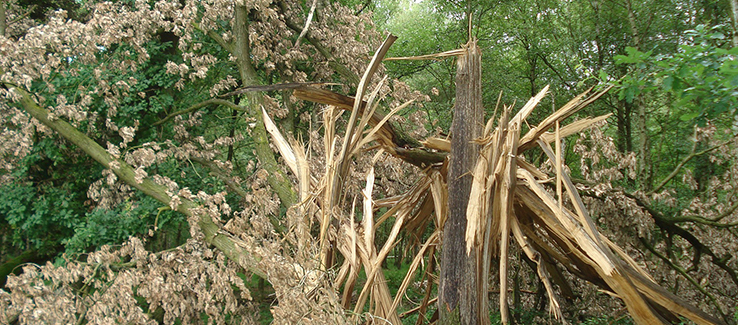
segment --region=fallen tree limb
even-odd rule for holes
[[[119,179],[163,204],[168,206],[173,205],[171,197],[166,193],[167,187],[156,183],[149,177],[137,182],[134,169],[122,160],[114,157],[101,146],[93,140],[62,119],[49,119],[49,112],[41,107],[33,100],[28,92],[15,86],[6,84],[9,91],[15,92],[21,96],[19,103],[22,108],[41,123],[55,131],[62,137],[71,142],[104,167],[110,169]],[[257,267],[259,259],[237,245],[227,233],[223,232],[220,228],[209,216],[202,214],[196,214],[192,211],[199,206],[196,202],[180,197],[181,202],[174,209],[190,218],[194,218],[204,235],[206,242],[216,247],[242,267],[261,277],[266,278],[266,273]]]

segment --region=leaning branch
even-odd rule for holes
[[[307,32],[312,21],[315,10],[317,6],[317,0],[313,0],[313,2],[306,21],[305,26],[295,42],[295,48],[299,47],[300,40],[305,36]]]
[[[5,24],[4,28],[8,28],[7,27],[19,22],[28,16],[34,11],[36,10],[37,5],[31,5],[25,12],[19,15],[14,19],[13,20],[6,23]],[[0,3],[0,6],[5,6],[5,3]],[[0,35],[4,35],[4,31],[0,34]]]
[[[202,28],[200,24],[196,22],[192,22],[193,27],[194,27],[207,35],[214,40],[225,49],[229,52],[233,53],[235,49],[234,48],[233,44],[230,42],[226,42],[221,35],[212,30],[206,30]]]
[[[720,228],[730,228],[738,225],[738,221],[726,223],[718,222],[722,219],[734,213],[738,208],[738,203],[736,203],[716,217],[710,219],[702,217],[696,215],[692,215],[676,217],[669,220],[673,223],[688,222],[692,222]]]
[[[61,136],[77,146],[104,167],[110,169],[124,182],[167,206],[171,205],[171,198],[166,192],[167,190],[165,186],[155,183],[152,179],[147,177],[140,182],[136,180],[134,168],[121,159],[115,158],[97,143],[62,119],[49,119],[49,112],[38,105],[25,90],[6,84],[9,91],[19,94],[21,98],[19,102],[21,108],[46,126],[57,132]],[[266,274],[256,267],[260,259],[239,247],[234,240],[217,225],[208,215],[194,214],[193,209],[198,208],[198,204],[190,200],[180,198],[181,203],[176,206],[176,211],[195,219],[203,232],[206,242],[218,248],[229,258],[233,260],[246,269],[261,277],[266,278]]]
[[[711,257],[711,262],[726,272],[734,283],[738,286],[738,272],[729,266],[726,259],[730,257],[730,254],[727,254],[722,257],[719,256],[690,232],[682,227],[678,226],[672,218],[668,218],[657,211],[652,207],[637,196],[621,190],[622,194],[631,199],[639,206],[647,211],[652,217],[656,226],[669,233],[681,237],[692,245],[695,250],[696,257],[693,261],[694,266],[699,263],[699,256],[706,255]]]
[[[264,97],[246,93],[247,105],[244,107],[249,116],[255,119],[255,124],[252,129],[251,133],[256,153],[262,167],[268,172],[267,181],[269,185],[279,197],[281,205],[286,209],[297,203],[297,197],[290,180],[280,167],[269,144],[267,133],[263,121],[261,107],[263,103]],[[212,37],[233,55],[238,68],[242,84],[249,86],[259,85],[259,77],[251,60],[251,50],[250,46],[248,10],[245,5],[236,5],[235,10],[235,16],[233,32],[233,42],[228,43],[222,42],[218,34],[207,33]]]

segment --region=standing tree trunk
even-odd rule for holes
[[[486,319],[487,315],[479,315],[478,306],[487,302],[477,299],[476,293],[481,281],[486,281],[477,265],[475,249],[467,254],[465,237],[467,224],[466,213],[472,182],[471,172],[478,154],[478,147],[470,142],[481,134],[483,111],[481,99],[481,55],[475,39],[465,45],[466,53],[458,57],[456,80],[456,102],[451,130],[452,144],[447,180],[448,186],[448,216],[443,228],[443,235],[438,305],[441,324],[478,324],[481,316]]]
[[[618,150],[622,153],[627,153],[633,151],[631,122],[632,110],[632,104],[624,100],[622,100],[617,103],[616,109],[617,131],[617,144]]]
[[[652,168],[650,148],[650,141],[646,121],[647,117],[645,106],[640,97],[635,97],[633,102],[637,109],[637,126],[639,134],[638,170],[639,176],[642,180],[641,189],[647,192],[652,188]],[[626,4],[632,37],[632,41],[635,48],[640,49],[641,36],[639,30],[636,16],[630,0],[626,0]]]
[[[730,0],[731,7],[732,11],[732,30],[733,34],[732,41],[734,47],[738,47],[738,0]]]

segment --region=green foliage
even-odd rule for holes
[[[78,157],[69,158],[71,149],[49,137],[38,141],[30,153],[22,161],[22,165],[13,172],[13,177],[24,181],[0,185],[0,221],[9,225],[12,230],[12,242],[15,247],[22,249],[37,249],[57,252],[64,238],[71,236],[75,227],[81,222],[85,213],[85,206],[87,183],[92,180],[90,170],[99,172],[100,168],[85,159]]]
[[[404,0],[382,2],[396,10],[385,24],[387,29],[399,38],[391,48],[388,57],[418,56],[437,53],[455,49],[460,45],[460,41],[466,38],[461,34],[460,26],[452,19],[436,9],[435,4],[429,1],[418,3]],[[455,88],[454,78],[456,65],[453,59],[439,60],[427,60],[389,61],[385,64],[388,70],[388,74],[409,84],[415,89],[431,96],[431,102],[424,104],[424,108],[433,123],[447,131],[450,126]]]
[[[55,151],[48,151],[44,154],[36,151],[48,147],[47,143],[54,142],[50,139],[43,139],[34,149],[34,154],[27,156],[25,161],[30,168],[16,172],[17,177],[29,181],[12,183],[0,186],[0,221],[9,225],[12,231],[12,244],[19,249],[36,249],[51,253],[65,251],[69,253],[77,253],[93,250],[105,244],[117,244],[127,240],[129,236],[144,234],[153,227],[155,221],[159,228],[166,229],[182,221],[183,217],[170,211],[157,212],[161,205],[150,197],[138,194],[125,203],[108,210],[99,208],[88,211],[87,196],[87,187],[92,179],[89,169],[72,167],[59,161],[49,162]],[[52,175],[43,175],[37,166],[53,165],[45,171]],[[100,168],[92,165],[92,170],[97,170],[98,176]]]
[[[4,217],[4,222],[8,223],[12,230],[12,241],[14,246],[24,249],[28,248],[39,249],[55,249],[62,239],[70,235],[75,223],[80,222],[80,215],[74,210],[79,210],[74,201],[76,194],[59,188],[51,187],[39,189],[34,188],[30,182],[20,184],[7,185],[0,187],[0,212]]]
[[[270,310],[274,301],[274,288],[262,278],[255,275],[248,276],[243,273],[237,273],[247,287],[250,288],[253,300],[258,306],[258,318],[259,324],[267,325],[273,323],[273,316]]]
[[[657,91],[665,92],[671,99],[672,115],[679,117],[683,121],[695,120],[702,125],[706,120],[720,117],[725,113],[734,115],[738,102],[738,48],[727,49],[720,46],[726,43],[724,34],[720,32],[721,26],[709,28],[704,25],[699,25],[694,30],[687,30],[685,44],[679,46],[675,53],[654,54],[653,50],[644,52],[632,47],[626,48],[626,54],[613,57],[616,63],[630,67],[630,73],[624,77],[621,83],[619,94],[619,99],[632,102],[636,96]]]
[[[89,185],[101,177],[102,167],[90,158],[79,153],[78,149],[57,137],[40,134],[30,153],[12,173],[17,181],[0,186],[0,223],[10,229],[12,244],[18,249],[39,249],[54,254],[62,252],[77,253],[95,250],[104,244],[119,244],[131,236],[145,234],[156,225],[159,229],[154,240],[161,249],[181,241],[180,231],[187,228],[183,216],[168,210],[162,211],[159,202],[137,192],[124,203],[107,210],[93,207],[87,196]],[[233,71],[221,66],[214,66],[207,81],[194,81],[191,88],[176,92],[174,85],[179,76],[166,73],[166,61],[182,63],[182,56],[177,54],[170,35],[160,35],[160,39],[146,43],[145,47],[150,59],[128,71],[99,70],[99,66],[87,65],[72,59],[64,63],[69,67],[50,76],[49,83],[38,82],[33,84],[33,89],[46,99],[45,105],[55,106],[57,97],[62,94],[69,103],[81,102],[90,91],[92,97],[89,111],[98,114],[99,118],[82,121],[78,127],[102,142],[118,143],[121,139],[117,133],[106,130],[105,119],[111,106],[102,95],[92,92],[103,81],[110,86],[122,81],[129,85],[128,93],[115,106],[117,113],[110,119],[118,126],[133,126],[136,120],[142,125],[126,150],[134,150],[147,141],[164,144],[160,139],[172,138],[172,127],[153,128],[149,126],[172,112],[188,107],[207,97],[206,83]],[[225,189],[222,183],[200,166],[192,163],[182,163],[173,159],[155,166],[158,173],[167,176],[196,193],[200,190],[221,191]],[[229,131],[229,127],[245,127],[246,122],[223,124],[220,118],[206,116],[201,127],[203,136],[209,141]],[[114,44],[99,53],[99,60],[136,61],[140,55],[130,45]],[[244,165],[252,158],[251,141],[244,141],[238,145],[242,148],[234,157]],[[228,202],[236,205],[236,195],[227,195]],[[159,243],[156,238],[168,238]]]
[[[107,244],[117,244],[125,241],[131,236],[144,234],[155,225],[162,229],[170,229],[176,231],[176,227],[181,227],[178,223],[182,219],[180,215],[166,209],[158,209],[162,206],[152,198],[145,196],[140,196],[116,207],[115,209],[95,209],[85,215],[83,220],[73,227],[74,235],[63,241],[67,253],[78,253],[88,251]]]

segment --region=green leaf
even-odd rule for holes
[[[689,121],[699,116],[699,113],[697,112],[692,112],[694,113],[689,113],[681,115],[680,118],[683,121]]]
[[[720,67],[719,71],[722,73],[729,74],[738,74],[738,60],[734,59],[730,59],[732,60],[728,60],[724,61]]]
[[[632,103],[634,98],[638,95],[639,91],[637,86],[629,86],[627,87],[626,87],[621,90],[619,98],[622,99],[620,100],[625,99],[627,102]]]
[[[630,64],[639,63],[643,62],[643,59],[646,53],[641,52],[637,49],[633,47],[626,47],[625,51],[626,51],[627,55],[617,55],[613,58],[616,64]]]
[[[725,35],[724,34],[720,32],[715,32],[717,33],[710,34],[708,37],[711,39],[724,39],[725,37]]]
[[[600,70],[599,73],[599,78],[600,82],[607,82],[609,78],[609,76],[605,70]]]
[[[675,79],[673,76],[669,75],[670,76],[665,77],[663,81],[662,82],[662,88],[666,91],[670,91],[672,88],[672,84],[674,83]]]

